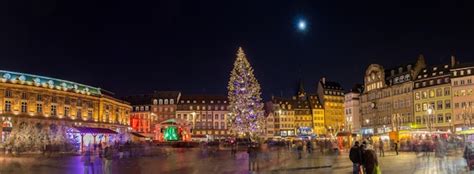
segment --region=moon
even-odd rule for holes
[[[307,27],[307,24],[305,20],[299,20],[297,25],[298,29],[298,30],[303,31],[305,31]]]

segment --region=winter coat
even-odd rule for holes
[[[354,163],[358,163],[358,164],[362,163],[362,152],[359,146],[353,146],[350,150],[349,156],[350,160]]]
[[[366,169],[366,173],[369,174],[375,173],[374,172],[375,166],[378,165],[378,161],[377,156],[374,150],[370,149],[366,149],[364,153],[365,164],[364,165]]]

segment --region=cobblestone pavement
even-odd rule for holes
[[[195,174],[219,174],[248,173],[248,159],[245,151],[241,151],[234,157],[231,156],[229,151],[220,151],[213,153],[208,153],[199,149],[170,149],[165,150],[163,155],[149,157],[117,159],[113,160],[112,167],[112,173],[132,173],[136,174],[141,173],[146,174],[150,173]],[[322,154],[319,152],[313,152],[312,154],[304,153],[302,159],[298,159],[295,152],[284,149],[267,151],[259,155],[259,172],[254,173],[288,174],[325,173],[350,174],[352,169],[352,164],[348,158],[348,153],[344,152],[338,155],[329,152]],[[411,174],[434,174],[469,173],[466,168],[466,163],[460,152],[450,154],[444,159],[439,159],[431,155],[416,154],[412,152],[403,152],[397,156],[394,153],[388,152],[385,157],[379,157],[381,169],[384,174]],[[20,173],[51,174],[76,174],[83,173],[83,167],[80,156],[66,156],[49,158],[23,155],[19,157],[0,156],[0,174],[16,174]],[[96,157],[94,165],[95,174],[102,173],[101,168],[101,159]]]

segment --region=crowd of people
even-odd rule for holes
[[[81,159],[83,163],[84,167],[84,174],[111,174],[111,164],[113,160],[118,160],[126,158],[138,157],[142,155],[144,151],[147,146],[143,144],[138,144],[127,141],[128,142],[122,143],[115,142],[114,144],[100,143],[86,146],[83,151]]]

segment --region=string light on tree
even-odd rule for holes
[[[230,114],[231,130],[237,134],[253,137],[259,136],[264,131],[262,130],[264,121],[263,114],[263,105],[261,97],[260,86],[253,73],[253,69],[248,61],[242,48],[239,48],[233,69],[232,69],[228,86],[228,96],[230,108]]]

